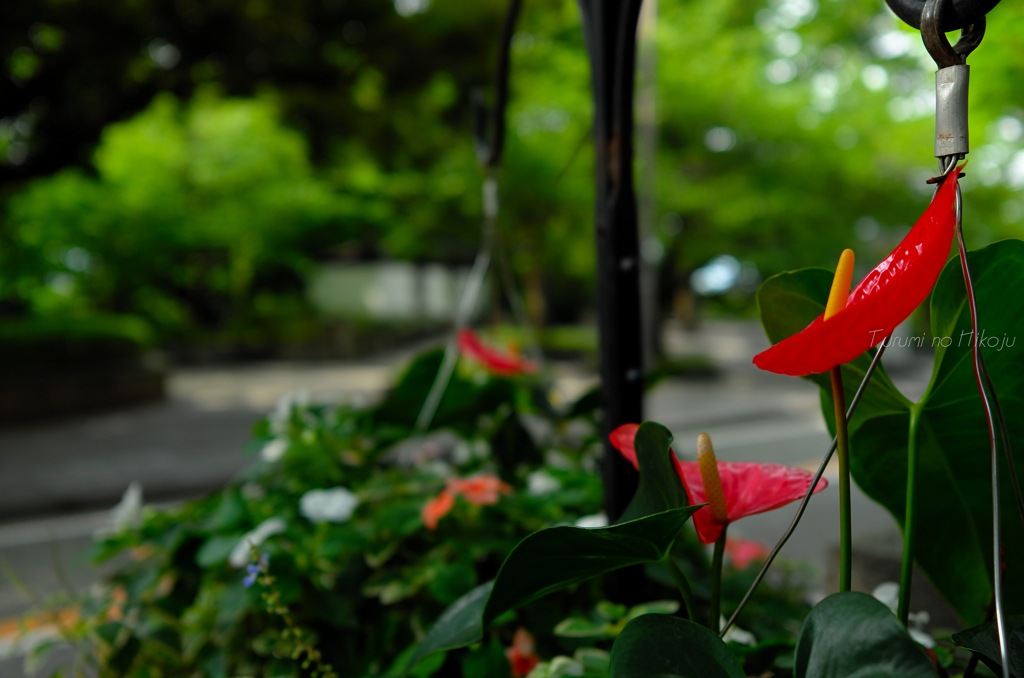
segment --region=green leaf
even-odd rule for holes
[[[564,416],[565,419],[570,419],[594,413],[600,408],[600,400],[601,396],[599,387],[594,387],[583,394],[569,406]]]
[[[999,676],[1001,667],[1001,655],[998,641],[995,621],[991,620],[978,626],[973,627],[952,635],[952,640],[956,645],[978,653],[987,666]],[[1009,645],[1008,654],[1010,673],[1015,678],[1024,678],[1024,615],[1013,615],[1006,618],[1006,625]]]
[[[459,426],[472,430],[480,414],[493,412],[500,404],[514,401],[514,387],[508,379],[492,378],[479,385],[463,377],[456,371],[452,375],[439,404],[430,429],[441,428],[448,425]],[[412,428],[443,361],[444,350],[436,350],[417,357],[407,370],[393,390],[375,410],[374,417],[378,423]]]
[[[120,676],[127,675],[131,667],[141,648],[141,641],[134,635],[129,635],[122,645],[113,653],[107,661],[107,665],[115,676]]]
[[[614,526],[593,529],[565,526],[542,529],[525,538],[516,546],[503,563],[486,604],[482,620],[484,629],[503,612],[526,604],[551,593],[613,570],[632,565],[657,562],[666,556],[684,524],[700,506],[677,508]]]
[[[476,587],[463,596],[444,611],[421,641],[405,669],[406,673],[423,658],[437,651],[454,649],[480,642],[483,636],[480,620],[484,607],[495,581],[490,581]]]
[[[508,678],[512,675],[509,661],[502,646],[495,638],[489,642],[473,649],[466,655],[462,662],[462,672],[463,678]]]
[[[659,600],[652,601],[635,606],[630,609],[625,617],[626,620],[631,620],[640,616],[648,614],[665,614],[669,615],[674,614],[679,610],[680,606],[679,601],[671,600]]]
[[[468,562],[456,562],[454,563],[441,565],[428,585],[428,590],[438,601],[444,604],[451,604],[474,587],[477,582],[476,570]]]
[[[107,622],[96,627],[95,632],[104,643],[113,648],[117,643],[124,626],[121,622]]]
[[[504,613],[554,592],[610,571],[631,565],[658,562],[667,555],[686,521],[700,506],[678,508],[605,528],[585,528],[561,526],[539,530],[519,542],[504,562],[495,580],[478,586],[453,604],[444,612],[421,642],[407,668],[434,651],[453,649],[480,642],[483,630]]]
[[[555,626],[554,633],[556,636],[573,638],[602,638],[610,635],[610,624],[606,622],[599,622],[583,617],[577,617],[575,616],[564,619]]]
[[[245,535],[241,533],[229,535],[219,535],[213,536],[206,540],[196,554],[196,564],[203,568],[208,568],[224,562],[237,545],[240,539]]]
[[[794,678],[936,678],[937,673],[930,661],[887,607],[870,595],[857,592],[845,592],[831,595],[814,607],[804,622],[797,642],[794,671]]]
[[[988,431],[975,383],[969,341],[970,321],[959,260],[953,258],[941,273],[931,298],[931,324],[936,346],[935,364],[930,385],[918,403],[911,402],[898,391],[881,368],[872,379],[850,425],[851,471],[855,480],[867,495],[884,506],[902,528],[904,520],[911,408],[919,408],[920,420],[915,432],[919,451],[916,563],[967,624],[981,624],[991,597],[991,499]],[[985,358],[1005,413],[1011,414],[1024,403],[1024,342],[1013,339],[1024,336],[1024,295],[1017,294],[1024,282],[1024,242],[1008,239],[969,254],[981,324],[987,338],[999,337],[999,345],[984,349]],[[757,293],[765,333],[775,343],[801,330],[823,311],[832,274],[823,269],[807,269],[771,277]],[[1024,532],[1017,517],[1007,473],[1003,472],[1003,543],[1009,572],[1024,569]],[[843,367],[844,390],[849,403],[867,367],[871,355],[866,353]],[[1024,577],[1008,577],[1003,596],[1009,610],[1024,611]],[[809,377],[821,387],[822,411],[830,430],[834,430],[833,408],[827,374]],[[1024,439],[1024,418],[1008,416],[1011,441]],[[1024,468],[1024,446],[1015,444],[1016,466]]]
[[[670,447],[673,439],[667,428],[654,422],[645,422],[640,425],[635,436],[634,442],[640,474],[639,484],[636,493],[620,519],[621,523],[675,508],[688,506],[689,502],[684,488],[675,470],[672,460],[673,453]]]
[[[490,440],[492,453],[498,464],[500,476],[507,482],[515,482],[517,468],[524,464],[542,465],[543,461],[542,456],[530,434],[522,423],[518,414],[513,410],[503,420],[496,429]]]
[[[653,678],[665,676],[679,676],[687,678],[744,678],[744,673],[726,645],[716,635],[706,628],[690,621],[665,615],[652,614],[641,616],[629,622],[614,644],[611,655],[611,678]]]

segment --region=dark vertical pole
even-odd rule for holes
[[[591,69],[594,100],[594,139],[596,150],[596,195],[595,218],[597,250],[597,297],[600,346],[600,369],[605,449],[603,468],[606,512],[612,522],[620,516],[635,492],[638,478],[633,468],[608,443],[607,434],[623,423],[638,423],[642,420],[643,376],[637,204],[633,184],[633,106],[636,36],[641,0],[579,0]]]

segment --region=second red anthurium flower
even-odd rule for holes
[[[485,345],[471,329],[465,328],[457,333],[457,343],[461,354],[483,365],[492,373],[501,376],[510,376],[518,374],[534,374],[537,370],[536,364],[519,356],[515,352],[504,353]]]
[[[813,478],[813,474],[798,468],[769,463],[715,461],[724,497],[724,516],[716,516],[710,503],[696,512],[693,517],[696,530],[701,542],[707,544],[717,541],[724,526],[744,517],[780,508],[804,496]],[[673,453],[672,460],[692,505],[709,502],[699,462],[679,461]],[[638,469],[634,440],[639,424],[624,424],[609,435],[612,445]],[[815,493],[827,488],[827,481],[822,477],[815,488]]]
[[[779,342],[753,358],[754,364],[764,370],[784,375],[797,376],[826,372],[834,367],[848,362],[881,342],[922,303],[933,287],[949,256],[956,218],[954,206],[955,194],[960,167],[950,173],[928,208],[900,244],[859,283],[849,295],[845,308],[826,320],[823,313],[802,331]]]

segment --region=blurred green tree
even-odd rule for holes
[[[282,126],[274,104],[263,99],[223,99],[203,90],[185,107],[167,93],[156,98],[147,110],[130,120],[107,127],[95,155],[96,178],[73,168],[34,182],[8,202],[7,230],[17,247],[4,248],[0,277],[4,297],[21,299],[36,314],[84,314],[97,311],[140,315],[153,323],[164,337],[183,337],[220,330],[244,335],[250,328],[263,336],[275,336],[274,322],[288,315],[300,320],[309,315],[300,295],[303,276],[311,262],[311,253],[345,238],[345,213],[369,211],[350,198],[344,201],[325,181],[314,177],[303,135]]]

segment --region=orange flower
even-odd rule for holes
[[[429,501],[423,508],[421,512],[421,518],[425,526],[430,530],[435,530],[440,519],[444,517],[454,506],[454,497],[448,490],[443,490],[437,497]]]
[[[507,484],[501,481],[496,475],[489,473],[484,473],[466,479],[450,478],[447,482],[447,490],[454,495],[463,497],[469,503],[478,506],[495,505],[499,500],[499,494],[513,492],[512,488]]]
[[[421,517],[425,526],[431,530],[435,530],[440,519],[444,517],[453,508],[456,497],[461,497],[471,504],[478,506],[485,506],[497,504],[501,494],[511,493],[513,488],[499,479],[496,475],[489,473],[484,473],[468,478],[448,478],[447,483],[447,488],[436,497],[428,502],[422,510]]]
[[[539,663],[539,659],[535,652],[535,641],[531,634],[523,628],[519,628],[514,635],[512,646],[506,649],[506,655],[510,663],[513,678],[524,678]]]

